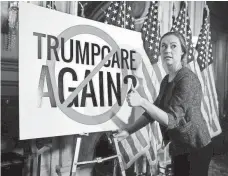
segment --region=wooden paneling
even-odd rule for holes
[[[223,118],[225,111],[226,108],[227,110],[227,107],[225,107],[225,102],[227,98],[228,86],[228,41],[228,34],[214,30],[213,28],[212,31],[213,49],[214,65],[214,69],[216,86],[218,95],[219,103],[220,117]]]

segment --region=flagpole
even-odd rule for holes
[[[175,4],[173,0],[172,3],[172,25],[171,28],[174,24],[175,18]]]
[[[185,9],[186,10],[185,15],[185,39],[186,41],[186,37],[187,35],[186,36],[187,32],[187,11],[188,5],[187,1],[184,1],[186,6]]]
[[[78,16],[78,1],[74,1],[74,15]]]
[[[125,22],[126,18],[125,20],[126,16],[126,1],[124,1],[124,28],[126,28],[126,24]]]
[[[159,30],[160,33],[160,30],[161,18],[162,14],[161,16],[162,12],[162,7],[160,3],[162,2],[158,1],[158,24],[157,24],[159,28],[158,30]]]

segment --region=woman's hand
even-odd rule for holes
[[[116,141],[122,141],[122,140],[127,138],[129,135],[129,133],[125,130],[121,130],[123,131],[120,131],[116,134],[112,135],[118,140]]]
[[[139,94],[136,89],[132,87],[131,90],[131,91],[127,96],[127,100],[128,104],[130,107],[134,107],[141,106],[142,104],[143,99]]]

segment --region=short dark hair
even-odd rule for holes
[[[159,49],[160,51],[161,43],[162,39],[167,36],[173,35],[177,37],[179,39],[183,53],[184,53],[181,58],[182,61],[185,57],[186,57],[188,49],[187,51],[187,47],[185,39],[183,35],[178,32],[168,32],[166,33],[161,37],[159,45]]]

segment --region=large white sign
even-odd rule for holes
[[[149,100],[153,101],[152,94],[154,94],[149,85],[153,85],[160,86],[148,77],[152,77],[153,73],[150,63],[144,51],[140,33],[74,16],[48,9],[25,3],[20,3],[19,20],[19,85],[20,139],[26,139],[93,132],[117,130],[130,122],[133,117],[132,110],[127,104],[125,100],[126,96],[132,85],[137,87],[142,86]]]

